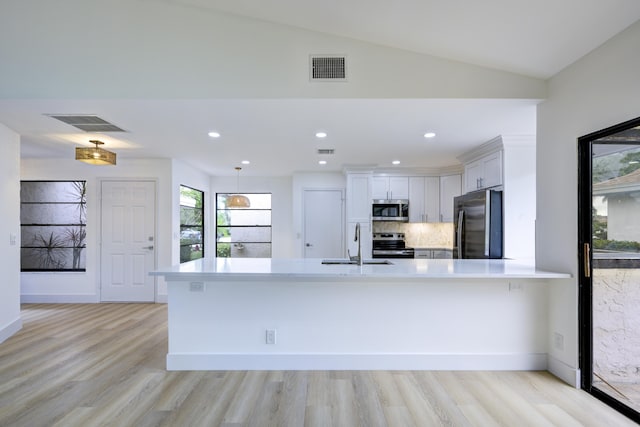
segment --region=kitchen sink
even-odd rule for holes
[[[354,260],[344,259],[326,259],[322,260],[322,264],[329,265],[357,265],[358,261]],[[363,265],[394,265],[391,261],[384,259],[363,259]]]

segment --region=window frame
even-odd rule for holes
[[[269,248],[268,258],[271,258],[273,253],[273,202],[273,193],[267,192],[245,192],[241,193],[233,192],[220,192],[216,194],[216,214],[215,221],[216,237],[215,241],[216,249],[216,257],[232,257],[231,245],[238,244],[268,244]],[[241,241],[243,242],[219,242],[219,228],[264,228],[269,230],[269,238],[268,242],[263,241],[257,242]],[[270,215],[269,225],[245,225],[219,224],[220,213],[226,211],[241,211],[268,211]],[[246,196],[250,199],[255,195],[269,195],[269,208],[221,208],[218,201],[221,196],[228,196],[233,194],[240,194]],[[220,255],[221,251],[220,245],[229,245],[229,250],[228,255]]]
[[[197,189],[193,187],[181,184],[179,190],[180,198],[179,207],[181,211],[183,207],[201,211],[200,214],[201,224],[183,224],[182,219],[182,211],[180,214],[180,238],[179,242],[180,256],[180,263],[183,263],[199,259],[204,258],[206,254],[205,229],[205,206],[206,208],[205,191]],[[183,248],[192,247],[195,243],[182,244],[182,234],[183,228],[191,228],[194,227],[198,227],[201,229],[200,244],[199,242],[200,248],[201,256],[183,260]],[[201,209],[194,206],[182,205],[182,190],[183,188],[200,193],[201,195]]]

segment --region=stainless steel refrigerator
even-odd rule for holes
[[[502,191],[494,190],[485,190],[470,193],[454,198],[454,241],[453,258],[503,258],[503,216]]]

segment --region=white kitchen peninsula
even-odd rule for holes
[[[546,369],[548,337],[547,307],[549,280],[570,278],[568,274],[545,272],[513,260],[454,260],[448,259],[392,260],[393,265],[323,265],[319,259],[268,259],[206,258],[152,273],[164,277],[168,286],[168,322],[169,342],[167,370],[208,370],[261,369],[293,370],[422,369],[472,370]]]

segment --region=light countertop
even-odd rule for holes
[[[310,280],[319,281],[333,279],[352,281],[405,280],[411,281],[430,279],[487,279],[504,278],[541,279],[570,278],[571,274],[539,270],[533,264],[517,260],[439,259],[391,259],[392,265],[323,265],[320,259],[223,258],[205,258],[154,271],[151,275],[164,276],[167,281],[182,281],[253,280],[257,279],[264,280]]]

